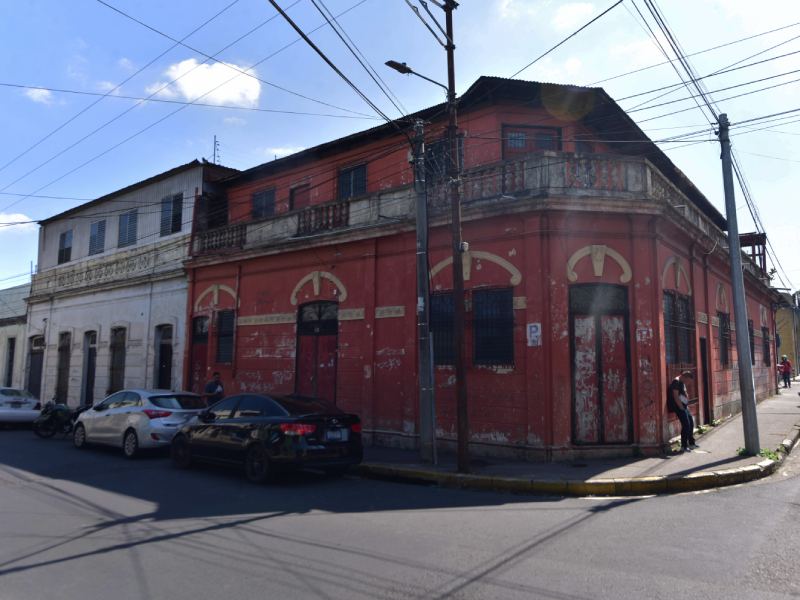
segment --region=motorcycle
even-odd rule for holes
[[[33,430],[36,435],[43,438],[49,438],[53,436],[57,433],[62,433],[66,435],[72,432],[74,424],[79,414],[86,407],[82,407],[73,411],[65,404],[51,402],[47,402],[41,412],[40,416],[35,419],[33,423]]]

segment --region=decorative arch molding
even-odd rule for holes
[[[718,283],[716,291],[716,309],[721,312],[729,313],[730,312],[727,294],[724,287],[722,283]]]
[[[473,259],[482,260],[498,265],[510,274],[510,284],[514,286],[518,285],[522,279],[522,274],[514,265],[505,259],[495,254],[483,251],[467,251],[462,254],[462,265],[465,281],[471,280],[471,267]],[[452,265],[453,259],[451,255],[438,263],[431,269],[430,276],[431,280],[440,272],[447,267]]]
[[[313,288],[314,296],[319,297],[321,290],[321,280],[326,279],[332,283],[338,289],[338,301],[343,302],[347,299],[348,293],[346,288],[341,280],[331,273],[324,271],[314,271],[301,278],[295,286],[290,297],[290,302],[295,307],[298,303],[297,296],[301,288],[311,281]]]
[[[205,289],[197,298],[194,304],[194,312],[199,312],[201,303],[208,295],[212,295],[212,301],[214,305],[219,304],[219,292],[221,291],[226,293],[232,297],[234,302],[235,307],[237,303],[237,298],[236,291],[232,288],[226,285],[220,284],[213,284]]]
[[[671,266],[674,270],[674,289],[678,290],[680,286],[681,275],[685,281],[688,291],[688,295],[692,296],[692,287],[690,279],[680,259],[676,256],[671,256],[665,263],[661,278],[662,288],[670,290],[672,282],[668,282],[667,277]]]
[[[569,259],[567,263],[567,277],[569,281],[574,282],[578,280],[578,276],[574,269],[577,263],[588,255],[591,259],[594,277],[603,277],[606,256],[610,257],[621,267],[622,271],[620,278],[620,283],[628,283],[632,277],[632,271],[630,265],[624,257],[617,251],[605,245],[590,245],[577,250]]]

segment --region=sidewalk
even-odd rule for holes
[[[589,495],[636,495],[697,490],[741,483],[771,475],[800,437],[800,384],[757,404],[760,448],[778,451],[780,459],[776,461],[760,457],[738,456],[738,449],[744,446],[741,414],[697,437],[699,448],[690,453],[647,458],[585,459],[578,462],[528,462],[481,458],[473,462],[470,474],[456,474],[455,455],[439,455],[439,465],[434,466],[420,462],[417,451],[377,447],[366,447],[364,463],[360,467],[361,476],[399,481],[432,483],[450,487],[529,493],[582,496]]]

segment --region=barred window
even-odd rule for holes
[[[663,297],[665,328],[666,356],[667,364],[693,364],[694,354],[695,326],[691,298],[671,291],[665,291]]]
[[[719,352],[721,364],[723,368],[728,368],[730,361],[730,318],[728,313],[718,312],[717,314],[719,321]]]
[[[453,333],[453,318],[454,314],[453,297],[451,292],[433,294],[430,299],[430,331],[433,337],[434,359],[434,365],[453,365],[455,357]]]
[[[226,310],[217,312],[217,344],[216,363],[231,363],[233,359],[233,347],[234,337],[235,315],[234,310]]]
[[[512,365],[514,361],[513,352],[513,289],[495,289],[493,290],[477,290],[473,294],[474,364],[479,365]]]
[[[762,348],[763,356],[763,364],[766,366],[771,366],[772,362],[770,346],[769,328],[765,327],[762,327],[762,338],[763,350]]]
[[[275,212],[275,189],[264,190],[257,192],[252,195],[252,219],[263,219],[269,217],[274,216]]]
[[[755,349],[754,326],[752,320],[748,320],[748,328],[750,349],[751,359],[751,363],[754,367],[755,363]]]

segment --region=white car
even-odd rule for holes
[[[73,435],[73,442],[76,448],[82,448],[89,444],[103,444],[121,448],[125,457],[132,458],[142,449],[168,447],[175,433],[185,424],[205,409],[205,403],[201,396],[188,392],[175,392],[167,390],[153,390],[131,389],[117,392],[80,414],[75,424]]]
[[[5,387],[0,387],[0,423],[32,423],[40,414],[40,405],[39,400],[27,391],[20,389]]]

